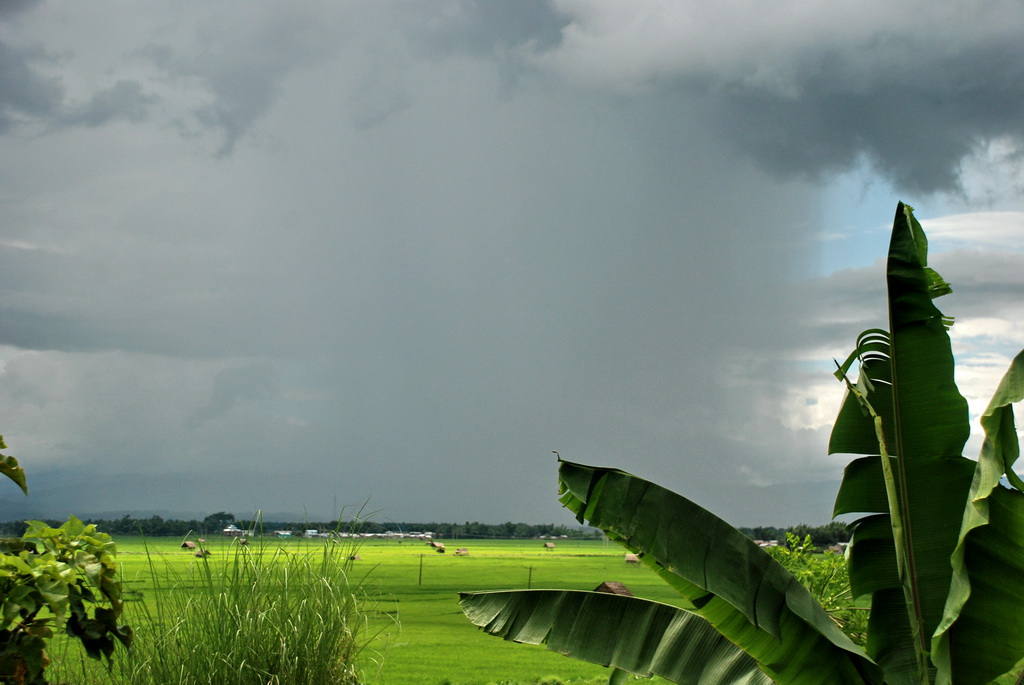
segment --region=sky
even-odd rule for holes
[[[137,514],[189,517],[223,511],[320,519],[362,511],[381,521],[575,522],[557,502],[556,457],[624,469],[688,496],[735,525],[824,524],[847,457],[826,455],[828,432],[844,392],[829,372],[864,328],[885,326],[883,258],[897,201],[912,204],[931,241],[931,263],[955,288],[939,307],[952,316],[958,383],[977,415],[1024,338],[1024,40],[1024,5],[1014,0],[827,3],[822,1],[556,0],[148,3],[7,0],[0,5],[0,430],[27,472],[30,494],[0,486],[0,519]]]

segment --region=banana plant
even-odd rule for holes
[[[829,453],[859,455],[846,467],[833,514],[857,514],[847,558],[853,595],[871,602],[867,642],[863,649],[851,642],[798,580],[741,532],[686,498],[623,471],[559,460],[560,502],[577,516],[632,552],[680,594],[679,606],[594,592],[539,590],[460,593],[460,604],[467,618],[486,632],[516,642],[546,645],[548,649],[610,668],[609,683],[622,683],[632,674],[697,685],[745,683],[941,685],[1024,681],[1024,484],[1012,468],[1020,452],[1011,405],[1024,398],[1024,351],[1014,360],[981,420],[986,439],[977,461],[961,455],[970,432],[967,406],[954,381],[954,363],[947,329],[953,322],[936,308],[932,300],[952,290],[927,264],[927,240],[909,205],[898,204],[887,263],[889,328],[867,330],[835,374],[848,388],[829,442]],[[855,382],[848,377],[855,362],[860,368]]]

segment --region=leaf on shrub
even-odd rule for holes
[[[25,472],[18,462],[13,456],[5,455],[0,455],[0,473],[6,476],[16,483],[25,494],[28,494]],[[0,448],[5,448],[0,439]]]

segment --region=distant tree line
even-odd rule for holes
[[[450,523],[433,522],[423,523],[382,523],[368,522],[360,525],[361,532],[380,533],[388,531],[408,533],[415,532],[432,532],[435,537],[447,539],[492,538],[498,539],[535,538],[544,536],[553,537],[565,536],[573,539],[590,538],[598,538],[603,534],[597,529],[592,528],[570,527],[551,523],[545,524],[534,524],[507,522],[499,524],[489,524],[478,522]]]
[[[534,524],[507,522],[496,524],[476,522],[452,523],[430,522],[322,521],[254,521],[236,517],[229,512],[218,512],[201,519],[165,519],[160,516],[137,518],[127,515],[113,519],[89,519],[99,530],[114,535],[129,535],[142,534],[155,537],[185,537],[191,533],[200,536],[218,535],[226,527],[233,524],[242,529],[267,534],[282,530],[298,534],[310,529],[326,532],[332,531],[382,534],[388,531],[404,534],[430,532],[437,538],[454,540],[459,539],[529,539],[543,537],[567,537],[573,539],[594,539],[604,536],[599,529],[585,527],[571,527],[558,524]],[[787,531],[803,539],[810,534],[813,545],[823,548],[836,543],[850,541],[846,523],[832,522],[822,526],[799,525],[788,527],[759,526],[738,529],[752,539],[785,541]],[[0,533],[19,537],[28,526],[22,521],[0,522]],[[47,524],[56,527],[63,522],[55,520],[45,520]]]
[[[805,524],[782,528],[778,527],[764,526],[749,528],[739,527],[740,531],[752,539],[765,541],[776,540],[781,544],[785,542],[787,532],[792,533],[802,540],[809,535],[815,547],[822,548],[841,542],[849,542],[850,534],[847,523],[831,522],[821,526],[812,526]]]
[[[175,536],[183,537],[191,533],[198,535],[210,535],[220,533],[227,525],[235,524],[242,528],[248,528],[231,514],[224,512],[219,512],[200,519],[183,520],[177,519],[166,519],[156,515],[144,518],[138,518],[128,515],[113,519],[89,518],[85,522],[95,524],[98,530],[112,535],[139,534],[156,537]],[[27,524],[23,521],[0,522],[0,532],[6,535],[20,536],[27,528]],[[57,520],[42,519],[49,525],[59,524]],[[269,523],[264,525],[277,525]]]
[[[243,530],[269,534],[279,531],[287,531],[297,534],[313,529],[323,532],[365,533],[382,534],[390,531],[403,534],[431,532],[435,538],[453,539],[468,538],[535,538],[542,537],[597,538],[601,536],[600,531],[594,528],[568,527],[563,525],[515,523],[488,524],[477,522],[453,523],[427,522],[325,521],[289,521],[251,520],[239,518],[228,512],[218,512],[201,519],[181,520],[154,516],[139,518],[128,515],[112,519],[89,519],[98,529],[111,535],[142,534],[155,537],[198,535],[209,536],[219,534],[228,526],[232,524]],[[0,531],[7,535],[20,536],[28,526],[24,521],[0,522]],[[44,520],[49,525],[60,525],[58,521]]]

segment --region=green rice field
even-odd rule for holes
[[[444,540],[447,551],[439,554],[422,541],[369,539],[358,542],[350,578],[363,587],[369,645],[361,654],[362,681],[370,685],[531,685],[539,683],[588,684],[606,682],[608,669],[570,659],[537,646],[512,644],[484,634],[465,620],[458,606],[458,592],[490,589],[561,588],[591,590],[604,581],[621,581],[636,595],[672,603],[674,593],[651,571],[639,564],[626,564],[623,550],[612,542],[556,540],[554,549],[546,549],[540,540]],[[121,577],[129,591],[125,614],[128,622],[137,628],[164,590],[152,569],[184,580],[201,571],[203,563],[214,565],[235,555],[233,539],[217,537],[205,543],[212,555],[204,561],[180,546],[181,539],[116,537]],[[322,551],[323,539],[263,540],[251,540],[251,548],[262,549],[265,556],[280,548],[297,553]],[[73,646],[54,657],[81,662],[81,657]],[[458,557],[454,551],[463,546],[469,554]],[[656,678],[646,683],[667,682]]]

